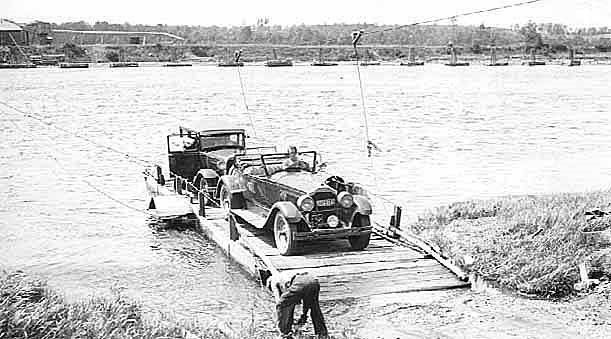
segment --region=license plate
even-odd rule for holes
[[[335,205],[335,200],[333,199],[325,199],[323,200],[318,200],[316,201],[316,205],[319,207],[331,207]]]

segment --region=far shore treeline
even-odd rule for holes
[[[447,25],[421,25],[403,28],[367,36],[362,43],[376,45],[402,45],[435,46],[446,45],[450,40],[456,45],[470,47],[476,51],[479,47],[492,45],[503,46],[524,44],[538,48],[546,46],[593,46],[608,47],[609,39],[604,36],[611,33],[608,27],[572,28],[562,24],[529,22],[522,25],[517,24],[510,28],[498,28],[481,25],[477,26]],[[397,26],[388,25],[384,26],[364,23],[319,25],[297,25],[285,26],[264,24],[263,20],[257,25],[233,26],[229,27],[215,26],[165,25],[153,25],[111,24],[107,22],[97,22],[93,24],[81,21],[57,24],[51,23],[53,29],[150,32],[167,32],[184,38],[186,44],[268,44],[291,45],[349,45],[351,41],[351,32],[358,29],[373,31]]]
[[[297,25],[287,26],[271,25],[261,19],[257,25],[223,27],[219,26],[155,25],[112,24],[105,22],[88,23],[83,21],[48,25],[54,30],[87,31],[103,31],[109,33],[93,34],[64,33],[52,32],[53,38],[49,44],[24,46],[20,49],[14,46],[5,46],[0,61],[24,62],[24,50],[26,55],[63,54],[68,62],[159,62],[189,60],[214,61],[232,57],[234,50],[243,49],[242,62],[261,62],[273,57],[275,49],[279,57],[308,62],[319,57],[319,48],[327,61],[352,61],[355,57],[351,44],[351,32],[360,29],[371,32],[400,27],[366,24]],[[448,44],[452,43],[457,53],[468,61],[478,63],[487,58],[494,47],[501,58],[526,57],[534,50],[536,54],[544,56],[550,60],[567,58],[570,49],[574,49],[576,54],[603,63],[609,63],[611,59],[611,30],[607,27],[572,28],[565,25],[549,23],[545,24],[528,23],[510,28],[498,28],[481,25],[468,26],[456,25],[419,25],[390,30],[364,36],[360,42],[362,56],[376,60],[394,61],[411,56],[429,62],[437,62],[448,58],[449,51]],[[162,42],[149,39],[137,44],[122,42],[110,31],[133,32],[135,37],[141,32],[162,32],[179,36],[185,40],[172,39]]]

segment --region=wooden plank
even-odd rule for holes
[[[459,279],[464,281],[468,280],[467,274],[460,268],[441,256],[441,255],[425,242],[414,235],[410,234],[405,231],[392,226],[386,226],[376,225],[377,229],[387,230],[395,233],[399,235],[401,239],[407,242],[415,245],[420,248],[428,254],[432,256],[441,264],[450,270],[457,275]]]
[[[425,258],[421,255],[406,255],[406,253],[400,253],[372,252],[362,251],[361,255],[339,256],[329,256],[321,258],[316,258],[309,256],[305,257],[301,256],[286,256],[278,258],[275,257],[271,259],[279,270],[284,270],[302,268],[313,268],[326,266],[349,265],[363,263],[399,262],[419,260]]]
[[[319,277],[322,286],[321,295],[322,300],[343,299],[389,293],[442,289],[466,286],[467,284],[458,280],[454,274],[424,253],[389,241],[379,234],[372,234],[370,245],[365,251],[353,251],[346,239],[302,243],[303,247],[298,255],[290,256],[281,256],[275,247],[272,235],[254,227],[245,225],[238,225],[240,240],[234,241],[229,240],[229,226],[221,209],[210,208],[206,210],[208,218],[200,218],[200,222],[207,236],[252,274],[256,276],[256,268],[258,259],[274,274],[280,271],[297,271],[306,269]],[[198,204],[192,204],[194,210],[198,209]]]
[[[369,263],[357,263],[345,265],[323,266],[310,269],[309,271],[314,273],[318,276],[334,276],[354,274],[362,275],[362,278],[371,276],[372,275],[401,274],[407,271],[412,272],[425,272],[432,268],[442,272],[448,271],[439,265],[435,260],[427,259],[422,259],[420,260],[383,262]],[[300,268],[284,270],[282,272],[297,272],[302,270],[301,266]]]
[[[436,280],[404,282],[396,282],[392,284],[386,284],[357,283],[349,285],[335,286],[329,286],[321,283],[321,288],[320,297],[322,301],[342,300],[354,298],[359,298],[392,293],[402,293],[422,291],[431,291],[445,289],[460,288],[469,286],[469,284],[458,280],[454,275],[450,278],[441,278]]]
[[[255,226],[255,228],[261,228],[264,226],[266,219],[260,215],[246,209],[232,209],[231,212],[232,213],[243,219],[249,223]]]

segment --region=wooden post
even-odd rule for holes
[[[157,180],[158,184],[159,184],[163,186],[165,185],[165,179],[163,175],[163,173],[161,167],[157,165],[156,167],[157,175]]]
[[[193,200],[195,199],[198,200],[199,196],[198,193],[199,191],[193,184],[189,183],[187,184],[191,186],[190,203],[192,204],[198,202]]]
[[[199,215],[203,217],[206,217],[206,211],[205,207],[206,201],[204,194],[205,193],[199,192]]]
[[[394,226],[399,229],[400,229],[401,220],[402,208],[398,205],[394,207]]]
[[[235,217],[231,214],[229,214],[229,224],[230,236],[230,240],[235,241],[237,241],[239,238],[239,233],[237,229]]]
[[[183,182],[182,178],[177,176],[176,179],[176,192],[180,195],[182,195],[182,182]]]

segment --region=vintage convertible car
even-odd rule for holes
[[[261,149],[270,149],[271,147],[246,148],[245,141],[247,137],[243,128],[223,122],[207,120],[199,123],[182,124],[179,128],[179,133],[168,135],[167,139],[169,166],[171,176],[177,175],[189,181],[196,187],[208,193],[207,197],[213,198],[217,196],[216,191],[220,177],[230,172],[234,162],[234,156],[244,154],[249,151]]]
[[[352,248],[356,250],[362,250],[368,246],[372,230],[370,219],[372,211],[371,204],[358,185],[344,182],[340,177],[332,176],[325,179],[316,172],[317,152],[300,152],[301,158],[309,165],[302,168],[287,168],[284,164],[289,155],[277,153],[254,155],[235,155],[235,166],[231,175],[222,176],[217,189],[218,197],[223,207],[243,221],[259,228],[272,230],[277,248],[282,255],[294,254],[299,247],[299,241],[322,239],[348,239]]]

